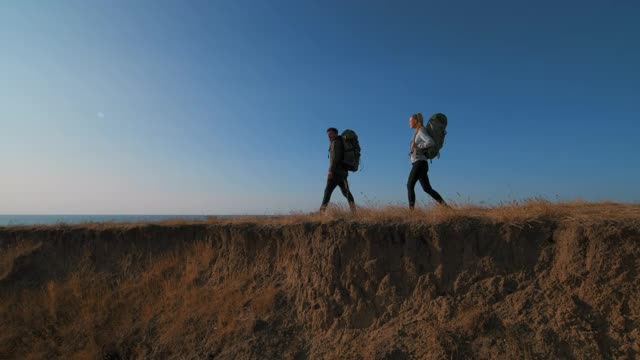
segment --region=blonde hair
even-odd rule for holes
[[[411,118],[417,119],[415,120],[422,126],[424,126],[424,122],[423,115],[419,112],[412,115],[411,114]]]
[[[424,127],[424,122],[423,115],[419,112],[412,115],[411,114],[411,118],[415,119],[419,125],[419,126],[416,127],[414,137],[420,130],[420,129]]]

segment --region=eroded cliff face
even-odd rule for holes
[[[63,356],[127,358],[171,357],[178,358],[390,358],[549,358],[634,357],[640,355],[640,226],[637,219],[610,219],[591,217],[581,220],[543,216],[517,221],[499,221],[473,216],[461,216],[435,222],[360,222],[356,220],[312,221],[287,224],[252,223],[108,226],[70,226],[0,229],[0,267],[1,315],[4,331],[0,338],[0,358]]]

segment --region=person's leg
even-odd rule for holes
[[[338,184],[335,180],[335,178],[331,179],[327,179],[327,183],[325,188],[323,200],[320,209],[322,213],[326,208],[330,200],[333,191]]]
[[[348,182],[347,177],[344,177],[344,178],[340,180],[338,184],[340,187],[342,194],[347,198],[351,211],[356,211],[354,198],[350,190]]]
[[[421,161],[417,161],[413,163],[411,171],[408,179],[407,186],[409,206],[410,210],[414,208],[416,197],[414,189],[416,184],[418,180],[418,174]]]
[[[430,183],[428,176],[428,164],[425,160],[424,165],[420,170],[419,177],[420,183],[424,191],[430,195],[436,201],[441,204],[445,204],[443,199],[438,192],[433,189]]]

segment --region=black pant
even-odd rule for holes
[[[331,179],[327,179],[327,183],[325,188],[323,201],[321,206],[320,211],[324,211],[329,203],[331,196],[333,192],[336,187],[340,187],[341,192],[347,199],[350,207],[353,212],[355,209],[355,205],[354,198],[350,192],[348,183],[346,175],[339,175],[334,173],[333,177]]]
[[[419,181],[424,191],[436,200],[439,204],[444,204],[444,201],[440,194],[431,187],[427,173],[428,173],[428,161],[420,160],[413,163],[412,167],[407,184],[409,207],[414,208],[416,197],[414,189],[417,181]]]

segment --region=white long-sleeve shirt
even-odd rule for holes
[[[412,139],[412,143],[415,143],[415,146],[411,152],[411,162],[412,164],[417,161],[421,160],[428,161],[426,155],[417,153],[418,149],[422,150],[426,149],[435,145],[435,141],[427,134],[426,128],[422,127]]]

